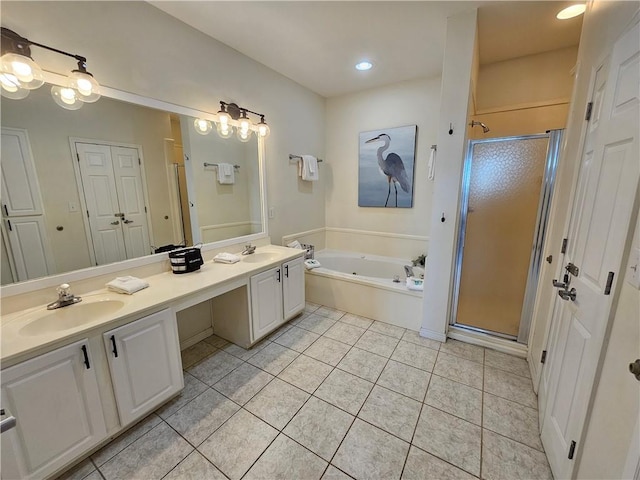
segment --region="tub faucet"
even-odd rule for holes
[[[252,254],[255,252],[256,246],[252,246],[250,243],[245,245],[245,249],[241,252],[243,256],[244,255],[247,255]]]
[[[60,308],[77,303],[78,303],[82,300],[81,297],[76,296],[70,293],[70,285],[65,283],[60,285],[57,289],[58,296],[58,300],[55,301],[47,305],[47,309],[51,310]]]
[[[414,272],[412,266],[406,265],[404,267],[405,274],[407,278],[412,277],[414,277]]]

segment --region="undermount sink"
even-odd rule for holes
[[[19,334],[26,336],[36,336],[53,332],[62,331],[78,327],[87,324],[92,323],[101,318],[112,314],[116,312],[124,306],[124,302],[119,300],[108,299],[86,301],[49,311],[30,314],[36,318],[20,329]]]
[[[273,252],[258,252],[260,253],[255,253],[243,256],[243,261],[251,263],[259,263],[272,261],[277,259],[278,255]]]

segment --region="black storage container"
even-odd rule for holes
[[[179,274],[191,272],[198,270],[204,262],[199,248],[193,247],[168,252],[172,270],[174,274]]]

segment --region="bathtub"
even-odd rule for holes
[[[320,262],[321,267],[306,271],[305,284],[306,297],[308,301],[416,331],[421,328],[422,292],[407,290],[403,265],[411,265],[410,260],[340,251],[324,250],[316,253],[315,258]],[[422,268],[413,267],[416,277],[425,272]],[[394,282],[394,276],[398,277],[401,282]]]

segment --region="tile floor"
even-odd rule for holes
[[[248,351],[214,336],[182,352],[186,385],[181,394],[60,478],[68,479],[105,480],[117,479],[343,479],[552,479],[537,429],[539,412],[525,360],[457,341],[444,344],[420,337],[418,333],[309,303],[303,314]]]

